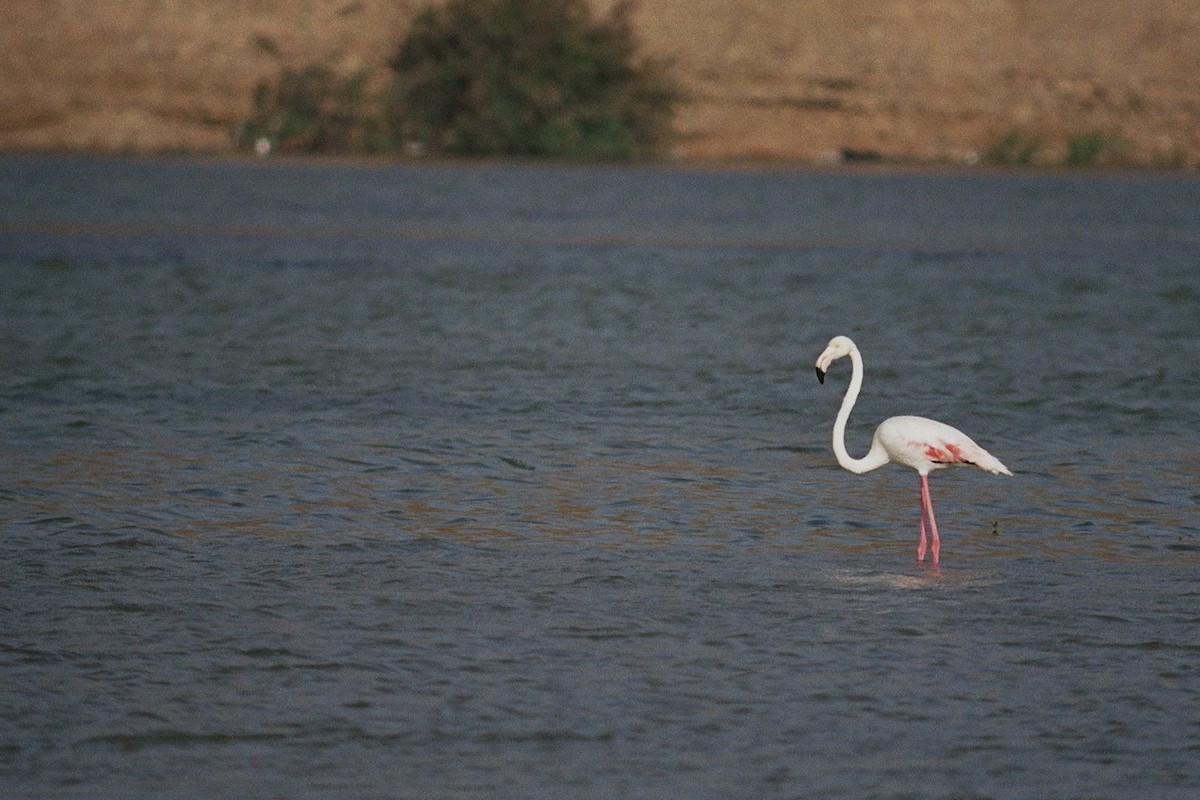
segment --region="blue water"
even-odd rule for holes
[[[1200,182],[1191,177],[1081,174],[731,171],[674,168],[434,165],[9,157],[0,160],[0,499],[4,568],[0,597],[0,793],[7,797],[754,798],[1194,798],[1200,788]],[[838,468],[828,438],[849,370],[841,361],[818,386],[811,362],[837,333],[853,335],[866,359],[865,391],[850,421],[849,450],[861,456],[878,421],[899,412],[929,415],[959,426],[1014,470],[1013,478],[946,469],[930,481],[944,545],[939,571],[914,563],[919,489],[913,472],[893,465],[859,477]]]

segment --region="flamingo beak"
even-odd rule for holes
[[[836,359],[831,355],[829,347],[818,357],[814,365],[818,381],[823,385],[826,373],[829,366]]]

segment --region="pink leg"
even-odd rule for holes
[[[940,540],[936,525],[933,508],[928,486],[928,479],[927,475],[921,475],[921,482],[922,500],[924,513],[928,518],[930,534],[931,565],[937,566],[939,562]]]
[[[927,547],[926,536],[926,507],[924,481],[924,477],[922,477],[921,491],[920,496],[920,511],[919,538],[917,548],[917,559],[918,563],[924,562]]]

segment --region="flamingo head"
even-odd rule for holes
[[[815,366],[816,375],[819,382],[823,384],[825,375],[831,363],[850,354],[857,349],[853,341],[848,337],[839,335],[831,339],[825,350],[821,354],[816,361]]]

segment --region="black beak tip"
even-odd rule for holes
[[[823,385],[826,372],[819,367],[815,367],[815,372],[819,383]]]

